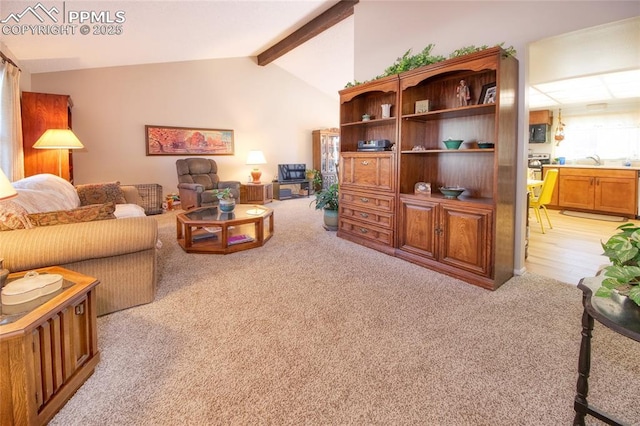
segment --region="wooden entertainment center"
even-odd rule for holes
[[[338,236],[488,289],[496,289],[513,276],[516,188],[518,61],[499,47],[495,47],[359,85],[340,91],[340,116],[341,158],[339,166],[340,186],[340,203]],[[385,139],[394,143],[392,151],[358,152],[358,142]],[[463,79],[472,92],[468,105],[459,105],[455,90]],[[438,188],[444,186],[460,186],[466,189],[458,199],[445,199]],[[446,150],[442,141],[450,138],[465,140],[458,150]],[[418,182],[431,183],[431,194],[416,194],[414,188]],[[392,104],[390,118],[379,118],[382,104]],[[485,104],[480,95],[494,90],[496,96]],[[429,108],[417,110],[416,103],[429,100]],[[479,149],[478,142],[493,142],[493,148]]]

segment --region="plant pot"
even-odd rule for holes
[[[223,199],[219,200],[219,207],[222,212],[227,212],[225,213],[231,212],[234,210],[235,206],[235,199]]]
[[[323,217],[324,223],[324,229],[331,231],[337,231],[338,227],[338,210],[334,210],[324,209],[324,213]]]

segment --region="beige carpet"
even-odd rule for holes
[[[571,285],[529,274],[515,278],[493,293],[343,240],[321,228],[321,212],[309,208],[308,198],[274,202],[276,234],[264,247],[227,256],[186,254],[175,243],[175,221],[172,214],[157,216],[164,245],[159,253],[161,277],[156,302],[98,318],[99,343],[102,359],[95,372],[50,424],[55,425],[349,425],[569,425],[572,420],[580,335],[581,292]],[[597,324],[594,333],[590,398],[631,424],[639,424],[640,345]]]

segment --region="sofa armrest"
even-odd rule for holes
[[[122,255],[147,250],[156,246],[158,231],[156,219],[147,216],[58,225],[0,232],[0,258],[4,258],[4,267],[14,272],[87,260]]]
[[[198,193],[200,193],[204,191],[204,186],[200,184],[194,183],[193,184],[189,183],[179,183],[178,185],[178,189],[189,190],[194,191]]]

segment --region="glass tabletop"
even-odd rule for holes
[[[231,220],[242,219],[261,216],[269,212],[270,209],[261,206],[237,204],[233,212],[223,212],[217,207],[209,207],[194,209],[183,214],[191,221],[201,221],[205,222],[210,221],[214,221],[218,222]]]

